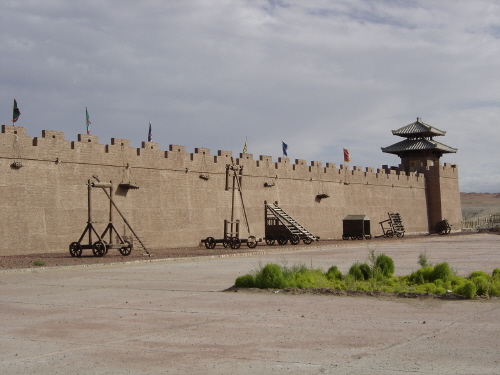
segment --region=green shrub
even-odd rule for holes
[[[362,264],[360,264],[359,267],[363,275],[364,280],[367,280],[371,278],[372,276],[372,270],[368,264],[364,263]]]
[[[33,265],[36,266],[44,266],[47,264],[43,261],[41,260],[37,260],[33,262]]]
[[[326,273],[326,277],[330,280],[340,280],[342,279],[342,275],[340,271],[338,270],[337,266],[331,266]]]
[[[380,270],[383,276],[387,277],[391,277],[394,273],[395,268],[393,260],[385,254],[381,254],[377,256],[375,263],[375,267]]]
[[[319,269],[309,269],[304,265],[295,265],[290,268],[271,263],[263,266],[259,263],[259,269],[255,270],[250,274],[238,277],[235,282],[235,286],[242,287],[275,288],[282,289],[286,287],[311,288],[327,288],[345,290],[403,292],[443,294],[449,289],[470,299],[478,295],[500,295],[500,269],[495,269],[491,276],[482,271],[472,272],[468,278],[458,277],[446,262],[439,264],[434,267],[430,266],[423,267],[407,276],[393,277],[394,265],[392,259],[383,254],[376,257],[372,250],[370,260],[373,266],[357,262],[351,266],[347,275],[343,276],[336,266],[331,266],[326,273]]]
[[[418,285],[415,289],[415,291],[421,293],[425,293],[436,294],[438,289],[438,288],[434,283],[428,282],[427,283],[420,285]]]
[[[477,276],[470,279],[475,285],[476,287],[476,294],[479,295],[488,295],[490,294],[491,284],[488,279],[487,277],[481,276]]]
[[[348,274],[352,276],[354,279],[355,280],[364,280],[363,272],[361,271],[359,263],[354,263],[350,268]]]
[[[298,272],[293,275],[291,279],[289,279],[287,283],[289,287],[296,287],[301,289],[310,288],[314,288],[319,287],[318,283],[316,283],[315,276],[313,272]]]
[[[277,288],[281,289],[286,287],[286,282],[282,270],[279,265],[271,263],[266,265],[255,277],[256,286],[260,288]]]
[[[370,290],[364,283],[360,283],[356,285],[356,289],[354,290],[363,291],[368,291]]]
[[[354,276],[351,274],[346,274],[342,281],[344,286],[346,290],[350,290],[353,289],[355,284],[356,284],[356,280]]]
[[[475,284],[471,281],[467,281],[457,292],[457,293],[462,295],[469,299],[473,299],[475,297],[476,293],[476,288]]]
[[[437,287],[444,288],[445,286],[445,282],[441,279],[437,279],[433,282],[436,286]]]
[[[452,272],[448,264],[449,263],[444,262],[436,265],[432,273],[432,279],[431,281],[439,279],[443,280],[445,282],[451,279],[452,275]]]
[[[392,277],[391,279],[387,279],[391,281],[391,282],[392,283],[388,284],[392,289],[392,291],[396,293],[400,293],[405,292],[409,290],[409,288],[407,284],[403,278],[393,279]]]
[[[495,282],[495,280],[492,280],[492,283],[490,289],[490,295],[500,296],[500,279],[499,282]]]
[[[441,287],[436,287],[436,289],[434,293],[435,294],[445,294],[447,290],[445,288]]]
[[[475,271],[471,273],[468,278],[471,279],[478,277],[482,277],[488,279],[490,277],[486,272],[480,271]]]
[[[434,268],[430,266],[426,267],[423,267],[409,275],[408,278],[409,281],[416,284],[423,284],[427,282],[432,281],[434,272]]]
[[[252,288],[256,286],[255,280],[254,276],[250,274],[246,274],[246,275],[238,277],[235,282],[235,286],[237,287],[244,288]]]

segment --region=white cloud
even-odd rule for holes
[[[12,100],[15,96],[23,113],[18,125],[27,127],[29,136],[39,136],[42,129],[63,130],[69,140],[85,131],[84,108],[88,105],[93,131],[102,143],[109,143],[111,137],[130,139],[135,148],[146,139],[148,123],[152,120],[155,140],[163,150],[170,144],[181,144],[192,150],[196,147],[209,147],[214,154],[219,149],[240,153],[246,136],[249,141],[249,153],[281,157],[281,139],[288,142],[290,159],[342,163],[342,147],[350,148],[354,165],[378,168],[383,164],[399,164],[393,155],[383,154],[379,149],[399,141],[389,132],[422,117],[425,122],[449,132],[439,141],[459,149],[458,153],[444,156],[443,161],[459,165],[462,190],[499,192],[499,133],[495,122],[499,119],[498,69],[499,63],[500,5],[494,1],[412,2],[377,1],[237,1],[85,1],[52,0],[48,1],[11,1],[2,5],[0,47],[2,55],[1,83],[2,123],[9,123]]]

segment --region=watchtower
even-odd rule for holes
[[[446,132],[425,123],[418,117],[415,122],[393,131],[392,134],[406,139],[387,147],[382,147],[382,152],[398,155],[401,159],[401,169],[407,173],[423,174],[426,180],[426,193],[428,216],[429,232],[434,233],[437,224],[446,217],[461,229],[461,210],[457,168],[453,165],[446,164],[442,167],[439,160],[444,153],[456,153],[457,149],[433,140],[438,136],[444,136]]]
[[[441,156],[446,153],[456,153],[457,149],[436,141],[432,138],[439,136],[444,136],[446,132],[425,123],[418,117],[416,122],[407,125],[399,129],[392,131],[393,135],[403,137],[407,139],[387,147],[382,147],[382,151],[386,153],[397,154],[401,159],[401,163],[405,172],[417,172],[420,167],[437,165]]]

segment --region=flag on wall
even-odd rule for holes
[[[90,131],[89,126],[91,123],[89,119],[89,116],[87,106],[86,108],[86,124],[87,134],[90,135]]]
[[[288,156],[287,153],[288,145],[282,141],[282,146],[283,154],[286,158]]]
[[[149,121],[149,127],[148,138],[148,142],[152,142],[152,130],[151,121]]]
[[[349,163],[351,159],[350,160],[350,155],[348,150],[344,148],[343,150],[344,158],[344,162]]]
[[[17,106],[17,102],[15,98],[14,100],[13,111],[13,116],[12,121],[13,123],[17,121],[21,113]]]
[[[243,153],[247,153],[247,140],[246,138],[245,143],[243,149]]]

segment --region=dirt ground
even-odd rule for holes
[[[218,245],[213,249],[206,249],[205,246],[195,247],[155,249],[148,250],[149,254],[142,250],[133,250],[129,256],[122,256],[117,249],[111,249],[104,257],[95,257],[91,250],[84,250],[81,257],[72,257],[69,252],[59,253],[46,253],[22,255],[0,256],[0,270],[49,267],[72,266],[79,266],[105,264],[113,264],[155,261],[167,259],[210,257],[241,256],[245,254],[255,254],[271,252],[279,252],[292,250],[313,248],[317,246],[345,246],[356,245],[358,241],[345,241],[341,240],[321,240],[310,245],[300,244],[296,246],[290,245],[281,246],[277,245],[271,246],[267,246],[264,242],[260,242],[256,248],[251,249],[244,245],[236,250],[223,248],[222,245]],[[416,238],[424,238],[428,235],[422,235],[418,236],[406,236],[401,239],[397,238],[378,238],[371,241],[382,242],[388,243],[398,241],[409,241]],[[452,233],[447,236],[465,235],[463,233]]]
[[[291,245],[279,246],[268,246],[263,242],[255,248],[251,249],[244,245],[235,250],[219,246],[213,249],[206,249],[204,246],[168,249],[156,249],[146,252],[137,250],[126,256],[122,256],[118,250],[110,250],[104,257],[95,257],[90,249],[79,258],[73,257],[68,253],[37,254],[8,256],[0,257],[0,270],[33,269],[40,269],[73,266],[126,265],[170,260],[193,259],[203,259],[268,254],[304,249],[305,250],[313,249],[317,247],[346,247],[359,245],[358,241],[331,240],[321,241],[308,245],[300,244],[296,246]],[[288,288],[280,291],[284,294],[298,295],[303,294],[318,294],[349,297],[368,297],[380,299],[394,299],[403,298],[407,299],[428,300],[438,299],[445,300],[461,300],[465,297],[452,293],[437,295],[426,293],[392,293],[351,291],[324,289],[308,289]],[[401,238],[376,238],[376,244],[412,241],[416,239],[424,239],[430,237],[429,235],[414,235]],[[246,289],[230,287],[225,291],[232,292],[236,291],[246,293],[269,293],[273,291],[257,289]],[[468,236],[477,234],[474,232],[454,233],[445,236],[448,238]],[[500,297],[493,296],[493,300],[500,300]]]
[[[384,293],[361,293],[353,291],[249,290],[230,288],[236,277],[250,272],[262,263],[299,264],[326,269],[335,264],[344,274],[354,262],[366,259],[368,251],[382,252],[394,259],[397,275],[407,274],[418,267],[418,256],[424,251],[434,264],[445,261],[462,277],[480,269],[490,274],[500,263],[500,235],[481,234],[435,235],[389,240],[317,242],[310,245],[247,248],[225,254],[217,248],[219,255],[199,256],[204,249],[185,249],[186,253],[154,251],[153,257],[145,259],[139,254],[130,262],[90,265],[94,262],[113,261],[112,252],[102,258],[85,257],[72,259],[68,253],[54,258],[56,262],[74,262],[75,266],[0,270],[0,317],[2,332],[0,336],[0,373],[5,374],[106,374],[110,375],[133,374],[201,374],[205,375],[234,374],[343,374],[396,375],[412,373],[450,375],[499,374],[500,299],[446,300],[419,295],[391,296]],[[176,258],[160,259],[176,253]],[[197,256],[180,258],[181,254]]]

